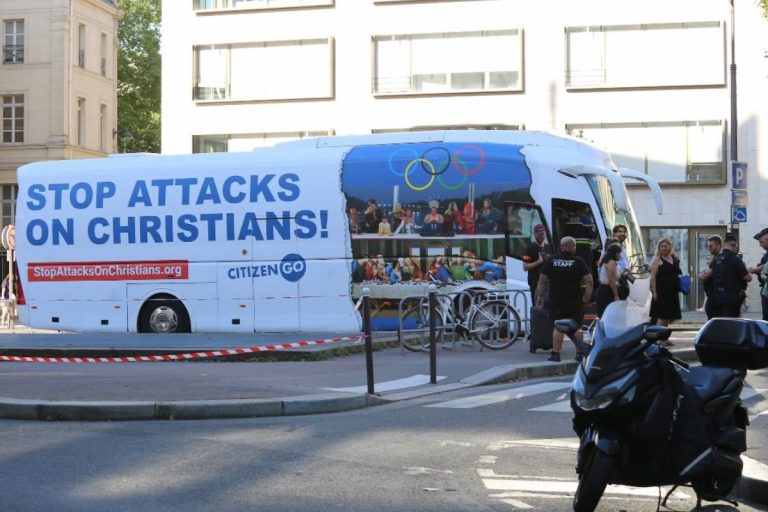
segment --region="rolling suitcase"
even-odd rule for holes
[[[530,314],[530,328],[529,349],[531,353],[535,353],[537,349],[548,350],[552,350],[552,339],[554,324],[550,317],[548,309],[542,308],[531,307]]]

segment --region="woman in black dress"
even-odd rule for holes
[[[654,258],[651,268],[651,287],[652,299],[650,316],[657,319],[657,325],[668,326],[671,321],[681,319],[681,312],[679,300],[679,282],[678,277],[681,273],[680,260],[672,249],[671,241],[665,237],[658,241]]]

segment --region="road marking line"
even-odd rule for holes
[[[449,470],[441,470],[424,467],[403,467],[405,474],[412,476],[418,475],[429,474],[453,474],[453,471]]]
[[[430,376],[421,374],[395,380],[375,383],[375,391],[380,392],[403,389],[423,385],[430,383]],[[342,388],[324,388],[332,391],[354,393],[363,393],[367,392],[367,386],[361,386]],[[437,376],[438,381],[445,379],[447,377],[441,376]]]
[[[571,413],[572,413],[571,405],[570,404],[570,400],[566,400],[564,399],[554,403],[535,408],[529,409],[529,411],[544,412]]]
[[[511,400],[526,398],[537,395],[567,388],[570,388],[570,382],[545,382],[537,384],[519,387],[512,389],[487,393],[459,399],[451,400],[426,406],[426,407],[439,408],[468,409],[494,404]]]
[[[483,464],[494,464],[497,462],[498,458],[497,456],[485,455],[483,455],[479,457],[479,458],[476,462],[476,463]],[[480,471],[479,468],[478,471]]]
[[[528,510],[536,508],[523,502],[518,500],[512,499],[503,499],[499,500],[501,501],[521,510]]]
[[[506,440],[498,441],[487,446],[486,449],[490,451],[499,451],[508,448],[524,446],[525,447],[562,449],[577,450],[581,442],[575,437],[572,438],[538,439],[514,440]]]
[[[503,491],[521,491],[530,492],[574,494],[577,488],[578,482],[574,481],[558,481],[524,480],[496,479],[481,478],[484,484],[488,490]],[[617,485],[608,485],[604,494],[624,495],[646,497],[657,497],[659,492],[657,488],[641,488]],[[684,499],[689,495],[676,490],[672,495]]]
[[[762,389],[754,388],[747,383],[743,388],[740,396],[741,400],[746,400],[753,397],[758,395],[762,395],[767,389]]]

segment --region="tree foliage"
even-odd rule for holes
[[[118,25],[118,150],[122,152],[160,152],[161,59],[160,54],[160,42],[161,0],[120,0],[119,7],[124,13]]]
[[[760,0],[760,5],[762,6],[764,13],[764,14],[768,19],[768,0]]]

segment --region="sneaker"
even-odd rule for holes
[[[576,362],[580,362],[583,360],[584,356],[584,354],[580,351],[576,353],[575,358],[574,358]]]
[[[550,356],[547,359],[547,361],[555,362],[559,362],[561,361],[560,354],[557,352],[552,352]]]

